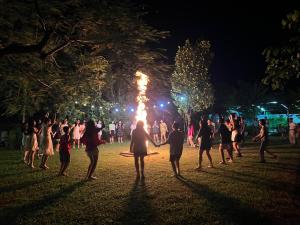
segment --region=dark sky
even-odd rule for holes
[[[163,1],[147,1],[139,0],[137,4],[145,4],[145,10],[150,13],[144,18],[146,22],[155,27],[163,30],[167,30],[171,32],[171,37],[166,40],[162,41],[161,46],[168,50],[167,54],[173,64],[176,51],[178,45],[182,45],[187,38],[194,40],[200,38],[204,38],[211,41],[215,55],[211,70],[214,83],[218,83],[224,81],[229,82],[236,79],[252,81],[261,79],[264,74],[265,69],[264,58],[261,53],[265,47],[278,43],[283,37],[283,33],[281,29],[281,20],[290,11],[296,9],[300,9],[298,1],[285,0],[271,1],[213,1],[209,0],[203,1],[199,0]]]

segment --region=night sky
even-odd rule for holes
[[[265,68],[264,59],[262,52],[264,48],[279,43],[283,37],[283,32],[281,28],[281,21],[289,11],[300,9],[298,1],[269,1],[269,3],[261,3],[265,1],[187,1],[141,1],[135,1],[140,5],[145,5],[144,9],[150,13],[143,19],[148,23],[156,28],[163,30],[167,30],[171,32],[171,37],[161,42],[161,47],[166,48],[170,63],[174,64],[174,59],[178,45],[182,45],[187,38],[194,40],[201,38],[211,40],[213,51],[215,55],[211,69],[212,78],[214,83],[229,82],[239,80],[253,81],[261,79],[264,75]]]

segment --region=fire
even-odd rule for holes
[[[138,105],[136,113],[136,121],[138,121],[140,120],[144,122],[144,127],[146,132],[148,132],[148,128],[147,130],[148,125],[147,120],[147,115],[145,103],[146,101],[147,103],[148,99],[146,96],[147,85],[149,80],[147,75],[139,71],[136,72],[136,73],[138,89],[139,93],[137,97],[137,101]]]

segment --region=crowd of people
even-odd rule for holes
[[[24,162],[32,168],[35,168],[34,162],[36,154],[41,159],[39,167],[42,169],[49,169],[47,162],[50,156],[54,155],[55,151],[59,152],[61,166],[58,175],[63,176],[67,176],[66,171],[70,162],[70,154],[71,148],[78,149],[84,145],[86,146],[86,151],[90,161],[86,177],[86,179],[97,179],[93,175],[97,164],[99,152],[97,146],[104,143],[102,136],[105,125],[101,120],[95,122],[91,120],[87,121],[76,120],[75,124],[69,124],[68,119],[62,121],[56,120],[55,116],[51,120],[48,112],[43,118],[37,121],[31,120],[23,124],[22,129],[23,134],[22,143],[22,148],[24,151]],[[193,123],[190,122],[187,128],[187,144],[192,147],[199,147],[199,152],[198,165],[197,170],[202,170],[203,153],[205,152],[209,162],[208,167],[214,167],[213,162],[210,152],[213,144],[219,139],[219,144],[218,148],[221,160],[220,165],[234,162],[234,152],[236,157],[242,157],[241,143],[245,141],[245,121],[243,117],[239,117],[235,114],[231,114],[228,119],[220,118],[217,125],[210,119],[203,117],[199,123],[199,129],[197,133]],[[147,124],[148,130],[146,131],[142,121],[133,122],[130,127],[130,134],[131,138],[130,151],[133,153],[137,177],[144,176],[144,158],[147,154],[147,148],[146,141],[149,140],[157,147],[170,143],[170,161],[175,176],[180,176],[180,167],[179,163],[182,153],[185,135],[178,123],[174,122],[172,126],[172,131],[169,132],[167,124],[162,120],[159,123],[155,120],[152,125]],[[278,157],[267,149],[268,143],[268,131],[266,120],[263,119],[259,121],[259,132],[252,140],[261,142],[259,152],[260,162],[265,163],[265,153],[269,154],[274,158]],[[125,134],[124,125],[121,120],[117,122],[112,121],[108,126],[109,142],[114,144],[115,138],[119,143],[123,143]],[[295,125],[291,119],[289,122],[289,139],[291,144],[295,144],[296,132],[300,131],[299,127]]]

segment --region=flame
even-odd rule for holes
[[[136,121],[138,121],[140,120],[144,122],[144,128],[147,133],[148,133],[147,113],[146,110],[145,102],[149,101],[148,100],[148,98],[146,96],[147,85],[149,80],[147,75],[139,71],[136,72],[136,73],[138,89],[139,92],[136,100],[137,100],[138,105],[136,113]]]

